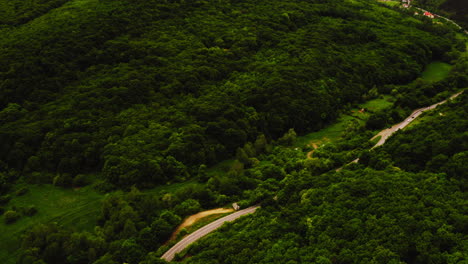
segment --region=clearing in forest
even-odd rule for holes
[[[422,79],[433,82],[441,81],[447,77],[452,67],[452,65],[442,62],[435,61],[427,65],[422,74]]]

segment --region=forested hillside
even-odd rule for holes
[[[445,25],[408,15],[404,10],[388,8],[372,0],[67,0],[0,1],[0,234],[0,259],[7,264],[145,264],[166,263],[159,257],[177,241],[169,238],[186,217],[204,210],[238,203],[241,207],[262,204],[256,213],[232,223],[195,244],[176,258],[183,263],[454,263],[467,261],[466,163],[467,155],[467,93],[428,113],[389,139],[385,146],[370,150],[375,143],[370,139],[380,130],[402,121],[416,108],[434,104],[468,87],[468,61],[465,36]],[[191,231],[183,228],[176,240]],[[349,163],[359,157],[360,163]]]
[[[439,108],[425,117],[425,121],[391,138],[386,146],[374,150],[359,164],[338,172],[334,171],[318,175],[310,165],[298,166],[274,187],[278,200],[271,199],[261,210],[251,217],[229,225],[189,249],[183,263],[461,263],[467,260],[468,221],[465,203],[467,182],[466,154],[468,149],[466,135],[467,97],[465,93],[456,103]],[[276,156],[275,165],[283,167]],[[419,154],[422,159],[411,159]],[[287,157],[287,152],[278,156]]]
[[[18,25],[23,24],[46,13],[51,10],[60,6],[69,0],[0,0],[0,27],[7,25]]]
[[[298,133],[319,129],[336,117],[347,104],[362,100],[362,96],[375,86],[406,83],[416,77],[426,63],[435,59],[450,59],[442,54],[450,49],[455,35],[441,26],[420,21],[376,5],[372,2],[332,0],[314,2],[297,0],[285,1],[204,1],[74,0],[41,16],[42,11],[60,3],[51,1],[41,2],[35,12],[38,17],[22,25],[10,26],[18,22],[4,23],[0,33],[0,157],[3,171],[15,171],[28,176],[31,182],[51,183],[55,179],[67,187],[78,174],[98,173],[117,186],[148,186],[187,179],[195,174],[200,164],[211,164],[232,156],[237,148],[263,134],[268,139],[276,139],[292,127]],[[26,14],[20,3],[17,8],[8,10]],[[24,15],[32,19],[35,15]]]

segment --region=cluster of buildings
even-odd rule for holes
[[[402,0],[402,6],[405,8],[409,8],[411,5],[411,0]]]
[[[411,7],[411,1],[413,0],[402,0],[402,5],[404,8],[408,8]],[[424,11],[422,14],[422,15],[432,19],[436,18],[435,17],[435,15],[427,11]],[[414,15],[419,15],[419,12],[415,12]]]

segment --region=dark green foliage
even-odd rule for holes
[[[173,231],[188,214],[238,201],[243,206],[262,203],[259,212],[225,228],[192,247],[184,263],[455,263],[465,258],[467,221],[463,208],[466,167],[466,122],[433,124],[435,132],[420,132],[428,138],[400,144],[397,134],[389,143],[389,148],[369,152],[371,135],[360,120],[349,124],[342,139],[318,148],[310,160],[300,148],[292,148],[298,134],[322,128],[355,103],[382,93],[391,93],[398,99],[391,110],[372,113],[366,128],[377,129],[400,120],[410,109],[432,103],[435,96],[467,85],[466,60],[461,59],[446,80],[434,84],[420,80],[408,85],[432,59],[456,59],[463,49],[450,29],[409,18],[404,14],[383,8],[371,1],[231,0],[207,1],[112,0],[48,1],[30,1],[30,6],[12,0],[0,31],[0,191],[6,205],[11,182],[23,175],[26,181],[66,187],[79,187],[93,182],[96,189],[105,192],[116,190],[103,200],[97,223],[92,232],[82,232],[53,224],[35,225],[24,233],[18,263],[79,264],[162,263],[159,257]],[[186,181],[197,178],[175,191],[141,192],[137,189]],[[35,208],[7,208],[4,220],[37,213]],[[215,163],[235,155],[238,160],[225,169],[214,171],[207,169]],[[364,164],[355,164],[340,172],[334,170],[361,155]],[[453,121],[467,114],[458,108],[446,117]],[[392,144],[405,149],[401,158]],[[445,138],[440,134],[446,126],[451,126]],[[423,153],[425,158],[412,162],[418,153]],[[439,149],[432,146],[431,140],[441,143]],[[429,130],[430,125],[414,129]]]
[[[69,0],[31,0],[27,1],[19,0],[0,0],[0,29],[2,25],[16,25],[23,24],[41,15],[54,8],[57,8]]]
[[[5,196],[0,196],[0,205],[4,205],[8,203],[11,199],[11,196],[9,195],[3,195]]]
[[[100,220],[94,234],[68,233],[64,230],[49,231],[51,237],[44,237],[47,242],[39,246],[40,241],[23,243],[23,257],[48,260],[52,263],[79,263],[88,259],[98,260],[97,263],[160,263],[153,254],[168,238],[184,216],[201,209],[199,205],[213,206],[213,201],[241,200],[241,206],[261,203],[263,208],[253,215],[226,226],[191,247],[182,263],[401,263],[443,263],[462,261],[467,251],[465,237],[468,227],[463,205],[465,184],[462,175],[450,176],[452,172],[465,173],[466,147],[462,144],[455,150],[450,167],[442,166],[434,173],[425,171],[414,173],[393,167],[400,157],[383,151],[386,146],[368,153],[370,133],[357,128],[343,140],[316,149],[313,159],[304,160],[305,153],[294,148],[276,147],[257,164],[247,169],[231,170],[225,175],[212,176],[205,186],[198,185],[181,189],[173,194],[163,193],[154,196],[142,193],[134,187],[125,195],[112,195],[103,202]],[[406,138],[412,138],[423,132],[418,129],[433,127],[436,131],[443,126],[439,118],[446,117],[450,120],[457,120],[466,115],[466,94],[455,101],[437,109],[433,118],[416,125],[407,132]],[[358,154],[354,149],[363,148],[362,162],[371,168],[367,168],[362,164],[355,164],[354,169],[335,172],[336,166],[347,162]],[[78,236],[86,236],[102,242],[99,247],[84,241],[72,253],[67,247]],[[432,146],[432,142],[427,140],[409,143],[417,149]],[[434,156],[430,163],[434,167],[445,160],[445,156],[432,152]],[[68,254],[65,262],[58,253],[57,259],[51,259],[51,254],[61,250]],[[446,141],[457,140],[459,133],[445,133]],[[399,133],[386,144],[396,144],[403,133]],[[467,125],[459,120],[460,124],[453,125],[455,130]],[[38,230],[34,230],[25,237],[26,241],[33,235]],[[42,248],[33,254],[33,248]],[[445,116],[437,115],[442,110]],[[251,144],[246,144],[248,150]]]
[[[36,208],[33,206],[30,207],[25,209],[24,211],[24,215],[28,216],[32,216],[36,214],[38,212]]]
[[[464,259],[466,226],[461,204],[463,196],[457,183],[447,180],[443,174],[413,174],[408,172],[360,170],[311,177],[304,174],[286,178],[284,185],[278,194],[278,202],[264,208],[253,216],[230,225],[194,246],[187,253],[193,257],[185,259],[184,263],[330,263],[334,261],[340,263],[426,263],[430,260],[434,263],[446,263],[452,260],[459,261]]]
[[[449,50],[454,36],[450,31],[439,31],[430,25],[415,30],[414,22],[401,23],[407,16],[377,6],[372,3],[329,0],[318,2],[296,0],[286,1],[143,1],[118,0],[114,1],[71,1],[40,17],[43,12],[60,5],[66,1],[31,1],[29,7],[17,0],[6,5],[17,5],[13,23],[23,23],[21,17],[36,18],[21,26],[0,28],[0,146],[0,159],[11,168],[28,173],[33,181],[52,181],[61,186],[72,186],[75,175],[101,172],[106,180],[119,187],[128,187],[134,184],[145,187],[180,181],[196,176],[200,164],[210,165],[233,155],[238,148],[251,141],[251,149],[257,154],[268,150],[267,140],[278,139],[291,127],[298,133],[319,129],[337,116],[340,109],[348,103],[358,101],[374,86],[406,83],[415,77],[425,64]],[[53,174],[52,179],[42,179],[32,176],[36,172]],[[251,153],[246,153],[249,159],[242,162],[250,165],[255,164]],[[289,145],[291,137],[280,141]]]
[[[10,224],[16,221],[20,218],[21,215],[17,212],[13,210],[8,210],[3,214],[5,223],[8,224]]]
[[[23,187],[21,188],[14,193],[18,196],[21,196],[25,194],[29,191],[26,187]]]
[[[468,136],[467,131],[468,123],[466,119],[468,115],[467,95],[462,93],[456,102],[444,105],[427,114],[430,120],[416,125],[410,129],[398,133],[387,143],[372,156],[370,161],[375,160],[377,155],[387,155],[393,160],[395,165],[409,171],[415,172],[425,170],[433,172],[445,172],[450,176],[466,181],[468,171],[464,169],[468,148]]]
[[[90,181],[86,175],[82,174],[77,174],[73,179],[73,184],[71,184],[75,187],[81,187],[87,185],[89,182]]]

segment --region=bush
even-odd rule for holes
[[[21,189],[17,190],[15,194],[17,195],[15,196],[21,196],[25,194],[29,191],[26,187],[22,187],[24,188],[19,188]]]
[[[85,186],[89,184],[89,182],[86,176],[87,175],[82,174],[77,174],[73,180],[73,186],[76,187],[80,187]]]
[[[94,189],[99,192],[102,193],[107,193],[112,191],[116,189],[117,187],[113,184],[109,182],[105,181],[101,181],[94,184]]]
[[[18,212],[11,210],[4,212],[5,222],[6,224],[10,224],[16,221],[20,218],[20,214]]]
[[[0,196],[0,205],[4,205],[8,203],[11,199],[11,196],[9,195],[3,195],[5,196]]]
[[[73,180],[70,174],[66,173],[64,173],[56,176],[53,181],[53,185],[58,186],[65,187],[69,187],[72,183]]]
[[[30,207],[26,209],[25,208],[24,214],[27,216],[31,216],[35,215],[38,211],[37,210],[34,206],[32,206]]]
[[[178,215],[184,215],[182,216],[189,215],[199,212],[201,210],[201,206],[200,203],[196,200],[192,199],[188,199],[176,206],[174,210],[176,211]]]
[[[49,184],[53,183],[54,175],[50,173],[40,172],[32,172],[28,180],[29,183],[40,184]]]

